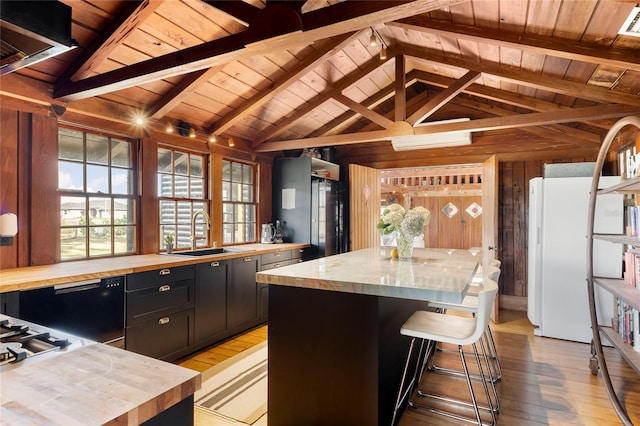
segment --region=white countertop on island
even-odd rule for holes
[[[309,261],[257,273],[257,281],[261,283],[359,294],[429,301],[440,301],[460,303],[483,257],[479,252],[460,249],[415,248],[411,263],[390,258],[391,247],[379,247],[350,252]]]

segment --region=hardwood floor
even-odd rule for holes
[[[500,311],[501,323],[492,325],[503,372],[503,379],[497,384],[501,407],[497,425],[612,425],[621,424],[607,396],[601,378],[591,375],[589,369],[590,345],[534,336],[532,327],[523,312]],[[267,326],[263,326],[178,362],[182,366],[202,371],[266,339],[268,332]],[[607,365],[617,390],[622,397],[634,424],[640,425],[640,377],[612,348],[606,348]],[[430,425],[451,425],[460,423],[424,411],[408,408],[400,420],[399,426]],[[227,424],[196,414],[196,425],[209,426]],[[457,383],[452,379],[439,376],[437,381],[450,390],[464,384]],[[427,373],[425,380],[432,378],[434,373]],[[460,394],[466,394],[466,389],[461,389]],[[453,380],[446,384],[443,380]]]

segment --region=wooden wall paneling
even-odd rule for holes
[[[157,152],[158,146],[156,138],[144,137],[139,140],[140,145],[139,149],[140,157],[138,161],[139,167],[138,175],[139,179],[139,186],[140,202],[138,220],[138,232],[140,236],[140,246],[138,252],[142,254],[158,253],[160,247],[159,238],[159,223],[157,185],[157,171],[158,157]]]
[[[463,248],[463,235],[461,223],[462,219],[461,197],[456,196],[454,197],[444,196],[442,197],[438,197],[438,205],[436,213],[438,216],[438,242],[436,247],[451,248]],[[456,214],[449,218],[442,210],[450,203],[456,206],[458,210]]]
[[[381,186],[381,178],[379,170],[352,164],[349,164],[348,169],[349,204],[349,250],[356,250],[373,247],[380,246],[380,234],[376,227],[380,218]],[[368,192],[368,197],[364,194]]]
[[[514,251],[513,247],[515,243],[514,239],[513,202],[513,168],[515,163],[512,162],[508,163],[500,163],[499,206],[499,246],[501,249],[497,254],[497,258],[501,261],[500,294],[513,294],[513,271],[514,265],[520,265],[520,267],[526,270],[527,258],[513,259]]]
[[[27,228],[30,235],[30,265],[44,265],[58,262],[60,258],[59,250],[60,220],[59,210],[60,200],[57,190],[58,182],[58,127],[56,118],[40,115],[32,115],[32,123],[31,144],[32,148],[31,165],[31,191],[30,220]]]
[[[31,136],[31,114],[23,112],[19,112],[17,125],[18,137],[17,141],[18,149],[18,156],[16,165],[18,204],[17,210],[18,220],[17,249],[17,266],[22,267],[29,266],[31,262],[30,227],[29,228],[30,214],[31,184],[32,179],[31,170],[32,147]],[[21,224],[26,225],[23,232],[20,231]]]
[[[18,161],[19,154],[18,141],[18,112],[4,109],[0,109],[0,128],[2,128],[2,136],[0,139],[0,214],[9,213],[20,214],[19,208]],[[7,246],[0,246],[0,269],[14,268],[18,266],[18,257],[19,237],[15,236],[13,241],[13,245]],[[26,231],[26,228],[19,236],[23,235]]]
[[[461,197],[462,211],[463,237],[462,248],[467,249],[473,247],[482,247],[482,214],[474,218],[471,214],[466,211],[474,202],[482,207],[482,196],[465,196]]]

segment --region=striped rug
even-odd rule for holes
[[[231,420],[249,425],[258,424],[258,420],[266,414],[267,408],[267,342],[265,341],[209,369],[202,373],[203,384],[200,390],[195,393],[195,407],[213,414],[219,415]]]

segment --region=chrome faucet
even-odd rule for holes
[[[211,220],[208,214],[205,210],[197,210],[193,215],[191,222],[191,234],[190,238],[191,242],[191,249],[194,250],[196,249],[196,241],[202,239],[207,239],[206,235],[204,236],[199,236],[197,238],[195,234],[196,230],[196,220],[197,216],[201,214],[204,216],[206,223],[206,229],[209,230],[211,226]]]

